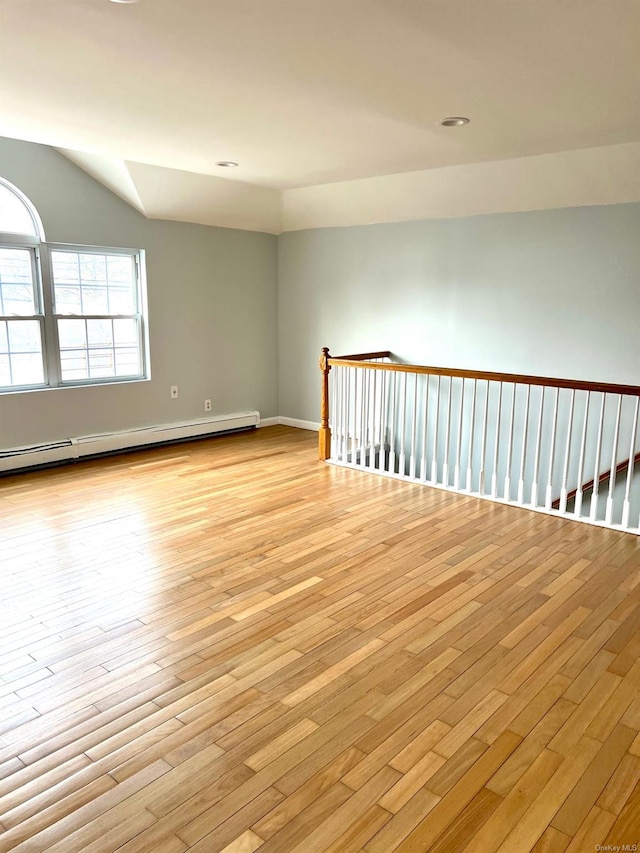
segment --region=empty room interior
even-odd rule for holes
[[[0,853],[576,853],[635,850],[640,842],[640,138],[640,2],[628,0],[1,0],[0,13]]]

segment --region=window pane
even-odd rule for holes
[[[82,307],[82,313],[87,314],[109,314],[108,295],[107,287],[93,287],[83,286],[81,291]]]
[[[63,381],[80,381],[88,378],[88,362],[86,349],[76,351],[61,352],[61,368]]]
[[[111,314],[131,314],[137,312],[137,304],[135,282],[135,272],[133,258],[129,256],[110,256],[108,260],[108,282],[110,309]]]
[[[11,354],[11,362],[14,385],[27,385],[42,384],[44,381],[41,352],[35,353]]]
[[[35,353],[40,351],[40,324],[36,321],[8,321],[8,335],[9,351],[12,353]]]
[[[137,348],[126,347],[122,347],[115,350],[116,366],[116,376],[132,376],[139,375],[141,372],[139,352]]]
[[[85,319],[71,320],[58,320],[58,331],[60,352],[61,372],[63,380],[71,381],[80,380],[88,378],[88,360],[86,323]]]
[[[89,372],[91,378],[98,378],[111,377],[115,375],[114,353],[113,348],[102,348],[98,349],[89,349]]]
[[[0,353],[0,386],[11,386],[11,374],[9,356]]]
[[[56,313],[61,314],[79,314],[82,312],[81,291],[79,286],[67,285],[62,285],[56,286]]]
[[[51,255],[52,270],[55,284],[80,284],[80,274],[78,262],[78,255],[75,253],[59,252],[53,251]]]
[[[27,316],[36,314],[35,296],[32,269],[32,262],[31,251],[26,249],[0,248],[0,315],[8,315]]]
[[[113,348],[113,331],[112,320],[108,319],[87,320],[87,337],[90,348],[105,345]]]
[[[136,320],[130,319],[117,319],[113,320],[116,368],[116,376],[139,375],[141,372],[138,324]]]
[[[19,234],[33,235],[38,236],[38,230],[27,206],[15,193],[0,182],[0,232]]]
[[[133,319],[105,319],[58,319],[58,328],[61,362],[62,377],[64,381],[116,377],[139,376],[141,372],[141,364],[138,327],[137,321]]]
[[[0,324],[0,385],[6,386],[44,385],[44,369],[42,351],[40,322],[36,320],[2,320]]]
[[[72,349],[77,348],[86,349],[86,320],[59,320],[58,325],[59,343],[61,349]]]
[[[106,286],[106,258],[104,255],[92,254],[79,254],[79,260],[81,281],[88,283],[99,283]]]
[[[131,314],[137,312],[137,288],[134,259],[131,255],[103,254],[62,251],[53,251],[51,255],[54,284],[55,306],[56,313],[81,314]]]
[[[135,302],[135,292],[128,286],[120,286],[110,284],[108,291],[110,310],[110,314],[132,314],[137,312],[137,308]]]
[[[116,319],[113,321],[114,339],[116,346],[123,346],[130,345],[138,346],[138,324],[136,320],[132,319]]]

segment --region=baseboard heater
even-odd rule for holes
[[[214,434],[258,427],[260,423],[260,415],[258,411],[249,411],[178,423],[145,427],[129,430],[84,436],[66,439],[51,443],[0,450],[0,472],[17,470],[24,468],[45,466],[77,459],[135,449],[154,444],[165,443],[202,437]]]

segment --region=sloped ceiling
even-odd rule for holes
[[[280,191],[237,181],[226,180],[216,176],[199,174],[110,158],[102,155],[57,148],[57,150],[146,216],[153,219],[167,219],[274,233],[280,233],[282,225],[282,195]]]
[[[457,0],[142,0],[134,5],[93,0],[0,0],[0,134],[55,146],[146,215],[276,232],[283,227],[297,227],[282,212],[301,190],[348,183],[360,194],[372,191],[366,179],[425,172],[454,176],[446,168],[531,159],[560,152],[606,149],[640,142],[640,112],[637,108],[640,32],[640,0]],[[443,128],[438,120],[451,114],[470,116],[470,125],[456,129]],[[226,171],[215,163],[230,159],[241,165]]]

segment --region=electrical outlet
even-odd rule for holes
[[[177,385],[173,385],[170,389],[170,395],[171,399],[178,399],[179,395],[178,391],[178,387]]]
[[[204,401],[204,408],[205,412],[210,412],[212,409],[212,402],[209,398]]]

